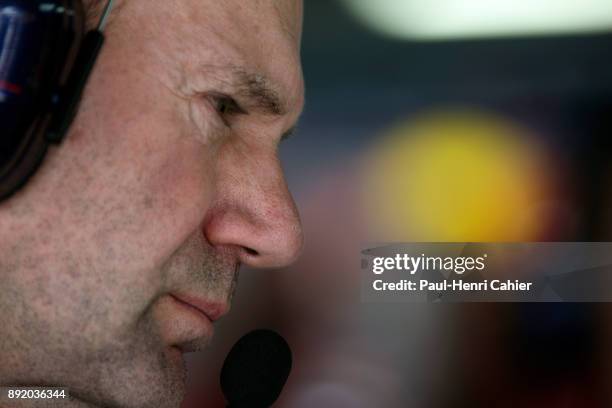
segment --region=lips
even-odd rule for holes
[[[228,312],[230,306],[225,302],[208,301],[197,297],[184,294],[171,294],[170,296],[180,303],[191,308],[202,315],[211,323],[217,320]]]
[[[183,353],[203,350],[208,346],[214,334],[213,322],[218,319],[229,310],[229,304],[226,300],[218,301],[208,300],[181,292],[167,293],[159,298],[152,308],[153,318],[156,324],[160,339],[167,348],[169,352],[179,350]]]
[[[212,319],[206,314],[196,307],[171,293],[159,300],[155,312],[155,317],[158,322],[162,339],[166,345],[179,350],[183,353],[197,351],[204,349],[209,343],[214,333],[214,329]]]

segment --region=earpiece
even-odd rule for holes
[[[82,93],[104,41],[102,30],[112,8],[113,0],[108,1],[98,28],[85,34],[85,19],[83,3],[79,0],[0,0],[0,200],[8,198],[22,187],[35,172],[41,164],[50,144],[61,143],[76,113]]]

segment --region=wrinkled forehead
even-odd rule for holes
[[[270,57],[270,51],[277,50],[280,57],[285,56],[279,53],[295,54],[299,49],[302,25],[302,3],[298,0],[226,0],[222,1],[214,0],[177,0],[184,12],[188,13],[192,27],[200,27],[204,30],[208,30],[212,41],[224,42],[226,46],[233,46],[239,52],[248,54],[252,57],[262,56]]]
[[[287,40],[292,40],[294,45],[299,43],[301,29],[302,11],[302,0],[226,0],[222,1],[214,0],[174,0],[175,4],[186,10],[190,10],[201,18],[208,16],[209,23],[215,23],[226,28],[233,28],[237,33],[249,31],[254,34],[252,30],[257,34],[276,31],[285,36]]]
[[[267,39],[274,36],[275,44],[282,43],[299,49],[302,28],[303,0],[225,0],[221,1],[209,0],[114,0],[112,21],[125,7],[150,11],[157,8],[167,13],[167,22],[181,23],[178,16],[187,17],[181,22],[185,24],[192,23],[188,28],[196,30],[206,25],[214,32],[221,34],[227,39],[257,40],[261,44],[266,38],[257,37],[257,35],[268,34]],[[84,0],[87,19],[90,26],[95,26],[109,0]],[[164,30],[177,30],[177,26],[164,25],[157,27]],[[155,20],[150,23],[155,24]]]
[[[145,37],[154,40],[162,59],[167,60],[168,64],[180,64],[189,71],[201,72],[206,65],[237,67],[246,71],[258,72],[279,85],[280,93],[285,95],[287,100],[301,101],[303,89],[299,52],[302,23],[302,0],[116,0],[117,14],[116,18],[117,28],[129,27],[123,35],[130,37]]]

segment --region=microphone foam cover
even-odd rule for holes
[[[220,381],[223,392],[231,408],[269,408],[279,396],[291,370],[292,362],[291,350],[283,337],[273,331],[260,329],[251,332],[243,336],[233,347],[226,358],[221,373]]]

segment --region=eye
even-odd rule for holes
[[[225,117],[238,114],[242,114],[246,113],[238,104],[234,99],[228,96],[222,95],[213,96],[213,103],[218,113],[223,117]]]

